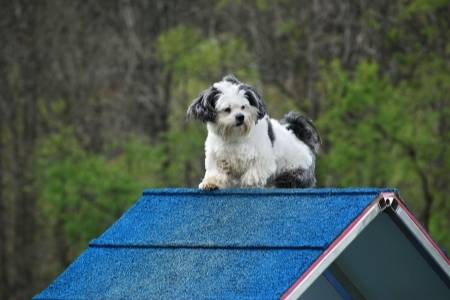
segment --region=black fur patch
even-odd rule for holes
[[[229,74],[222,78],[224,79],[221,80],[225,81],[235,84],[239,84],[241,83],[233,74]]]
[[[314,164],[311,167],[305,170],[303,169],[298,169],[284,172],[276,176],[270,180],[269,184],[270,184],[278,188],[305,188],[314,187],[316,183],[315,173],[314,172],[315,167]]]
[[[311,120],[304,116],[292,112],[287,113],[280,122],[282,124],[287,124],[286,128],[294,133],[297,137],[299,139],[309,146],[312,151],[316,154],[319,152],[321,142],[321,138],[319,133],[317,129]]]
[[[194,101],[188,109],[187,113],[188,117],[193,118],[199,120],[203,122],[214,122],[218,113],[215,109],[215,104],[219,95],[220,95],[220,91],[214,87],[210,87],[210,88],[202,92]]]
[[[273,147],[275,139],[275,135],[274,133],[272,124],[269,118],[265,119],[267,120],[268,126],[268,135],[272,145]]]
[[[239,88],[240,90],[244,90],[245,92],[245,96],[251,105],[257,108],[258,110],[258,119],[262,119],[266,114],[266,110],[265,105],[262,98],[256,90],[252,87],[248,85],[244,84],[242,84]]]

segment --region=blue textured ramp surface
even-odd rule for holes
[[[327,190],[296,191],[286,190],[273,190],[248,192],[244,190],[231,192],[221,191],[211,193],[191,191],[148,191],[135,206],[97,240],[92,241],[90,245],[173,245],[231,246],[252,246],[287,247],[300,246],[326,247],[374,198],[379,190]]]
[[[317,258],[321,251],[317,250],[248,250],[216,249],[212,251],[208,249],[190,249],[176,248],[168,249],[92,248],[86,252],[58,279],[57,283],[52,285],[36,298],[69,299],[183,299],[269,299],[279,297],[284,291],[305,269],[309,262]]]
[[[88,249],[44,291],[34,299],[145,299],[171,298],[194,299],[278,299],[332,242],[376,197],[381,192],[393,190],[384,189],[314,189],[292,190],[275,189],[259,190],[229,190],[206,192],[190,189],[165,189],[161,190],[146,190],[140,200],[101,236],[91,242]]]

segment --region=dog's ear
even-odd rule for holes
[[[264,102],[262,98],[259,94],[253,87],[246,85],[242,85],[241,88],[245,90],[245,96],[251,105],[257,108],[258,110],[258,119],[262,119],[265,115],[266,114],[266,110]]]
[[[199,120],[203,122],[214,122],[216,118],[217,112],[215,109],[215,104],[220,93],[220,91],[213,87],[210,88],[202,92],[199,97],[195,99],[188,109],[187,112],[188,117],[194,119]]]

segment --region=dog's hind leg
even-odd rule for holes
[[[305,170],[303,169],[298,169],[286,171],[281,173],[277,175],[271,180],[270,185],[279,188],[305,188],[314,187],[316,183],[316,180],[314,172],[314,163],[311,167]]]

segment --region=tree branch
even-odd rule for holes
[[[417,154],[416,150],[413,146],[389,133],[388,131],[379,124],[375,124],[374,127],[377,131],[392,142],[400,146],[413,163],[414,169],[419,178],[425,204],[420,213],[419,217],[423,224],[426,229],[428,229],[430,220],[432,207],[434,202],[434,197],[431,191],[429,180],[426,173],[420,166],[417,158]]]

